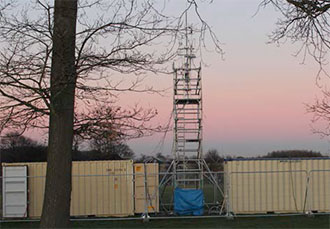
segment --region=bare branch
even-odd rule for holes
[[[311,105],[309,104],[306,105],[307,109],[307,112],[313,115],[312,124],[312,129],[313,133],[320,135],[322,137],[329,137],[330,135],[330,91],[326,90],[322,90],[322,96],[323,96],[320,100],[318,97],[315,101],[315,103]]]
[[[167,62],[175,59],[180,38],[185,31],[183,23],[185,11],[193,10],[199,24],[194,30],[200,37],[199,41],[200,51],[205,47],[203,43],[208,35],[213,42],[216,51],[222,53],[219,41],[209,25],[204,21],[199,9],[199,1],[187,0],[187,5],[178,16],[168,16],[166,7],[169,2],[165,1],[162,8],[158,1],[148,0],[117,0],[113,1],[101,0],[87,1],[83,0],[79,2],[76,42],[76,61],[76,106],[83,106],[80,110],[88,113],[76,113],[76,131],[81,135],[84,128],[92,134],[96,127],[91,126],[86,129],[86,125],[97,125],[95,117],[100,118],[99,123],[103,123],[115,108],[108,110],[101,109],[108,104],[113,104],[121,93],[147,93],[163,95],[167,89],[157,89],[143,84],[144,79],[143,75],[149,72],[156,73],[169,73]],[[1,42],[0,53],[0,120],[2,128],[10,127],[21,128],[46,128],[50,108],[50,74],[53,45],[53,19],[54,7],[50,1],[46,0],[30,1],[23,5],[20,1],[14,6],[10,0],[5,0],[0,2],[0,38]],[[109,127],[109,131],[120,132],[120,136],[126,139],[148,135],[155,131],[162,131],[159,126],[153,127],[145,125],[157,114],[152,110],[135,107],[131,110],[116,112],[115,128]],[[129,82],[117,79],[119,74],[132,78]],[[96,111],[100,111],[103,115],[96,116]],[[122,118],[122,122],[117,121],[118,117]],[[105,131],[107,124],[101,130]]]
[[[330,0],[263,0],[260,6],[265,6],[270,4],[276,7],[282,14],[283,18],[278,20],[277,25],[277,29],[270,36],[272,42],[279,42],[287,38],[294,42],[301,42],[301,47],[297,54],[297,55],[302,54],[304,60],[307,54],[313,57],[320,67],[320,72],[328,73],[322,67],[330,63],[328,58],[330,47]]]

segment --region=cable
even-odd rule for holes
[[[170,114],[170,116],[167,123],[165,127],[166,127],[163,135],[158,143],[151,152],[152,155],[156,153],[158,148],[159,148],[159,153],[162,154],[164,146],[165,139],[167,135],[167,134],[169,131],[173,115],[173,109]]]

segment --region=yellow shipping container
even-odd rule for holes
[[[73,162],[72,169],[72,182],[71,205],[71,216],[122,216],[134,215],[133,196],[133,160],[121,161],[89,161]],[[28,166],[28,216],[31,218],[39,218],[41,215],[44,193],[46,169],[46,163],[4,163],[3,166]]]
[[[330,212],[330,158],[295,158],[293,159],[234,159],[225,161],[225,172],[226,174],[225,187],[229,211],[238,214],[276,213],[294,213],[317,212]]]
[[[134,187],[135,185],[135,213],[143,213],[147,211],[148,213],[159,212],[159,194],[158,190],[159,180],[159,168],[158,163],[149,163],[147,164],[139,163],[134,164],[135,178]]]

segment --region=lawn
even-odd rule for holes
[[[302,216],[284,216],[262,217],[248,217],[236,218],[232,220],[229,220],[225,218],[215,218],[193,219],[158,219],[152,220],[148,223],[144,223],[140,220],[122,221],[76,221],[71,223],[71,228],[323,228],[330,229],[330,215],[324,215],[322,216],[316,216],[312,217]],[[35,222],[31,223],[2,223],[0,228],[35,228],[39,226],[39,222]]]

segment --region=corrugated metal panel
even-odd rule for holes
[[[29,189],[28,200],[29,200],[28,207],[29,217],[33,218],[37,218],[41,216],[42,211],[42,207],[44,196],[45,179],[46,171],[46,163],[27,163],[24,165],[27,165],[29,178],[28,179],[28,191]]]
[[[311,170],[309,172],[310,176],[309,183],[311,188],[308,191],[308,204],[311,211],[330,212],[330,159],[326,161],[315,161],[309,162]]]
[[[73,162],[72,169],[72,183],[71,206],[71,216],[85,216],[89,215],[102,216],[121,216],[134,215],[133,196],[133,160],[125,161],[91,161]],[[28,198],[29,202],[28,206],[29,218],[39,218],[41,215],[45,183],[46,163],[16,163],[14,164],[3,164],[3,166],[16,165],[24,165],[28,166],[28,174],[29,172],[28,185],[29,193]]]
[[[159,212],[159,191],[158,193],[159,178],[158,174],[159,172],[159,168],[158,163],[145,163],[147,164],[139,163],[134,164],[135,178],[135,213],[143,213],[147,210],[149,213],[154,212]],[[147,177],[146,181],[145,185],[145,177]]]
[[[73,177],[72,184],[72,193],[71,216],[77,216],[91,215],[102,216],[121,216],[132,215],[134,214],[133,201],[133,161],[91,161],[89,162],[74,162],[72,170]]]
[[[2,193],[3,197],[3,218],[23,218],[27,217],[27,166],[12,166],[10,167],[3,167],[3,173],[2,173],[5,178],[3,180],[3,191]]]
[[[326,212],[330,211],[330,159],[323,159],[318,160],[314,158],[312,160],[304,159],[298,159],[290,160],[286,159],[268,160],[231,160],[225,162],[226,182],[226,189],[229,200],[229,210],[237,214],[248,214],[274,212],[277,213],[283,213],[304,212],[309,210],[321,212]]]

